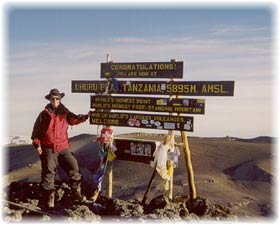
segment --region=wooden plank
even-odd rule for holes
[[[104,125],[111,126],[116,126],[136,128],[154,129],[163,130],[175,130],[186,131],[193,132],[193,117],[187,116],[174,116],[166,115],[144,114],[125,113],[109,112],[93,112],[93,110],[90,114],[90,124]]]
[[[119,89],[116,94],[126,94],[149,95],[163,95],[194,96],[234,96],[234,81],[173,81],[169,82],[165,81],[128,81],[130,82],[122,81],[118,81]],[[106,88],[106,81],[88,81],[72,80],[72,93],[103,93]],[[109,93],[114,93],[113,83],[111,83],[109,89]]]
[[[113,96],[91,95],[91,103],[90,107],[94,109],[112,109],[116,110],[139,111],[162,112],[176,113],[191,114],[205,114],[205,99],[193,99],[185,98],[177,99],[161,98],[131,97],[117,96]]]

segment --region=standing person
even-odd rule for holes
[[[34,125],[31,139],[33,140],[33,144],[39,155],[41,162],[41,185],[43,193],[43,204],[50,208],[54,207],[55,197],[55,188],[54,184],[55,180],[57,166],[60,165],[70,178],[70,184],[72,192],[72,197],[74,201],[78,201],[80,202],[86,200],[85,196],[82,195],[81,190],[81,181],[82,177],[79,168],[78,163],[70,148],[67,130],[69,125],[76,125],[85,121],[88,119],[88,115],[76,115],[68,110],[60,101],[64,97],[65,93],[60,93],[58,89],[53,89],[44,97],[51,102],[46,105],[45,109],[40,113]]]

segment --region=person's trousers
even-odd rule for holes
[[[44,148],[42,154],[40,155],[41,165],[42,170],[41,173],[41,187],[45,190],[54,190],[55,188],[54,181],[55,183],[56,170],[58,165],[62,166],[61,167],[66,173],[70,179],[71,186],[81,182],[81,177],[82,179],[81,172],[80,174],[78,163],[75,157],[69,148],[63,150],[59,152],[57,152],[52,149],[48,148]]]

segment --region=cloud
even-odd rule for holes
[[[216,36],[235,35],[244,35],[249,36],[247,35],[253,36],[257,34],[264,34],[270,32],[270,30],[268,27],[264,27],[240,26],[223,26],[221,27],[217,27],[209,30],[210,34]]]
[[[117,38],[112,38],[112,42],[118,44],[118,43],[129,44],[140,44],[147,43],[145,38],[129,37],[122,37]]]

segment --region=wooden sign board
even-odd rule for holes
[[[183,78],[183,62],[134,62],[132,63],[101,63],[101,78],[107,78],[105,79],[112,78]]]
[[[114,138],[114,145],[116,146],[117,150],[115,153],[117,157],[116,159],[119,160],[124,160],[138,162],[147,163],[149,164],[153,159],[153,155],[156,149],[161,143],[158,141],[147,140],[120,138]]]
[[[109,93],[122,94],[152,95],[167,95],[196,96],[234,96],[234,81],[174,81],[170,82],[162,81],[128,81],[130,82],[122,81],[118,81],[118,91],[114,93],[114,86],[112,83],[108,83],[108,81],[85,81],[74,80],[72,83],[72,93],[101,93],[105,92],[108,85],[109,85]]]
[[[167,112],[172,113],[195,114],[204,114],[205,110],[205,99],[179,99],[159,98],[133,97],[113,96],[95,95],[91,97],[91,108],[96,109],[102,109],[109,110],[113,109],[116,110],[139,111]]]
[[[173,130],[186,131],[193,132],[193,117],[179,116],[164,115],[144,114],[121,113],[113,112],[96,112],[92,111],[90,114],[90,124],[125,127],[150,129],[169,130]]]

